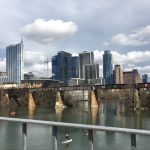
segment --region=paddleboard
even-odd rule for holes
[[[72,142],[72,139],[68,139],[70,140],[66,140],[62,142],[62,144],[66,144]]]

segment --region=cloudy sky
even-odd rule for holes
[[[129,70],[137,67],[141,73],[148,73],[150,70],[150,60],[149,62],[150,54],[150,0],[128,0],[124,1],[118,0],[56,0],[0,0],[0,52],[0,71],[5,71],[5,60],[6,45],[19,43],[22,37],[24,44],[24,50],[25,72],[31,71],[40,76],[46,75],[46,69],[44,65],[44,62],[48,57],[49,59],[59,51],[66,51],[75,55],[83,51],[94,51],[95,57],[95,62],[100,64],[101,71],[102,69],[102,59],[103,51],[107,49],[111,49],[113,56],[114,64],[121,64],[124,70]],[[51,71],[51,61],[49,65]]]

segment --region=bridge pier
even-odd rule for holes
[[[5,107],[5,106],[9,106],[10,105],[10,101],[9,94],[4,92],[4,90],[0,90],[0,106]]]
[[[98,108],[98,95],[97,90],[91,90],[90,93],[90,108]]]
[[[29,92],[28,95],[28,108],[32,108],[36,106],[35,103],[34,98],[33,100],[33,96],[31,92]]]
[[[18,99],[16,95],[14,93],[14,95],[6,93],[4,95],[4,99],[8,101],[9,101],[9,107],[10,105],[9,114],[11,116],[15,116],[16,114],[16,109],[19,105]]]
[[[9,104],[10,98],[9,99],[9,95],[10,94],[6,93],[4,95],[5,100],[6,98],[7,104]]]
[[[63,105],[62,97],[59,90],[58,92],[57,90],[56,96],[56,100],[55,107],[58,108],[64,108],[64,103]]]

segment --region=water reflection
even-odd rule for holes
[[[80,108],[64,108],[66,109],[60,108],[55,109],[53,108],[44,108],[38,107],[28,108],[19,108],[15,111],[17,113],[15,117],[24,118],[36,119],[53,121],[78,123],[85,124],[101,125],[108,126],[123,127],[125,128],[150,129],[150,113],[147,111],[136,111],[134,112],[130,111],[124,112],[120,112],[117,102],[109,101],[102,101],[100,105],[99,109],[86,109],[82,107]],[[88,146],[87,142],[88,142],[87,130],[76,129],[74,128],[58,128],[58,150],[87,150]],[[94,150],[98,150],[100,149],[107,150],[111,149],[120,150],[120,147],[124,144],[128,146],[122,148],[122,150],[126,150],[130,148],[130,135],[119,134],[107,132],[99,132],[95,131],[94,134],[94,143],[95,145]],[[51,148],[52,144],[50,146],[49,141],[53,142],[51,136],[52,132],[47,129],[49,127],[34,125],[30,124],[28,131],[28,144],[30,145],[27,150],[39,150],[43,149],[46,150],[50,149],[53,150],[54,147]],[[0,122],[0,135],[5,138],[0,138],[0,149],[5,150],[9,150],[13,147],[14,150],[20,150],[21,144],[18,145],[17,143],[21,143],[20,140],[21,134],[21,129],[20,125],[15,124],[11,123]],[[150,137],[143,138],[143,141],[139,135],[137,139],[141,144],[139,150],[148,150],[149,142],[144,142],[150,140]],[[70,135],[73,140],[69,145],[64,145],[60,143],[64,140],[66,132]],[[8,116],[10,109],[0,109],[0,116]]]
[[[135,128],[138,129],[142,129],[142,122],[141,111],[139,110],[138,109],[135,113]]]
[[[62,121],[63,113],[63,112],[65,108],[57,107],[59,108],[55,108],[56,114],[56,119],[59,123],[60,122]]]
[[[0,116],[8,116],[10,111],[10,108],[7,108],[3,109],[5,108],[0,108]]]
[[[65,149],[65,150],[69,150],[69,144],[66,144]]]
[[[91,108],[91,121],[93,125],[96,125],[98,120],[97,115],[98,117],[98,108]]]
[[[33,119],[34,118],[35,108],[37,107],[32,106],[34,107],[28,107],[28,115],[29,119]]]

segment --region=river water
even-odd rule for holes
[[[20,108],[16,109],[16,113],[15,118],[25,118],[41,120],[45,120],[54,121],[75,123],[88,124],[108,126],[114,127],[143,129],[150,130],[150,111],[141,111],[129,112],[131,111],[120,112],[120,110],[117,101],[103,101],[100,105],[99,109],[88,110],[88,108],[83,108],[82,106],[77,108],[71,108],[59,109],[55,110],[54,108],[38,107],[34,109]],[[58,150],[88,150],[88,140],[87,131],[85,130],[69,128],[58,128]],[[131,146],[130,135],[110,132],[105,132],[95,131],[94,134],[94,150],[130,150]],[[41,125],[37,125],[29,124],[27,127],[27,150],[54,150],[52,135],[52,131],[51,127]],[[6,122],[0,121],[0,150],[21,150],[22,135],[21,132],[21,124],[15,123]],[[137,150],[150,150],[150,136],[141,136],[137,135]],[[74,140],[68,145],[60,143],[65,139],[65,134],[69,134],[69,136]],[[0,116],[8,116],[9,109],[4,109],[0,108]]]

